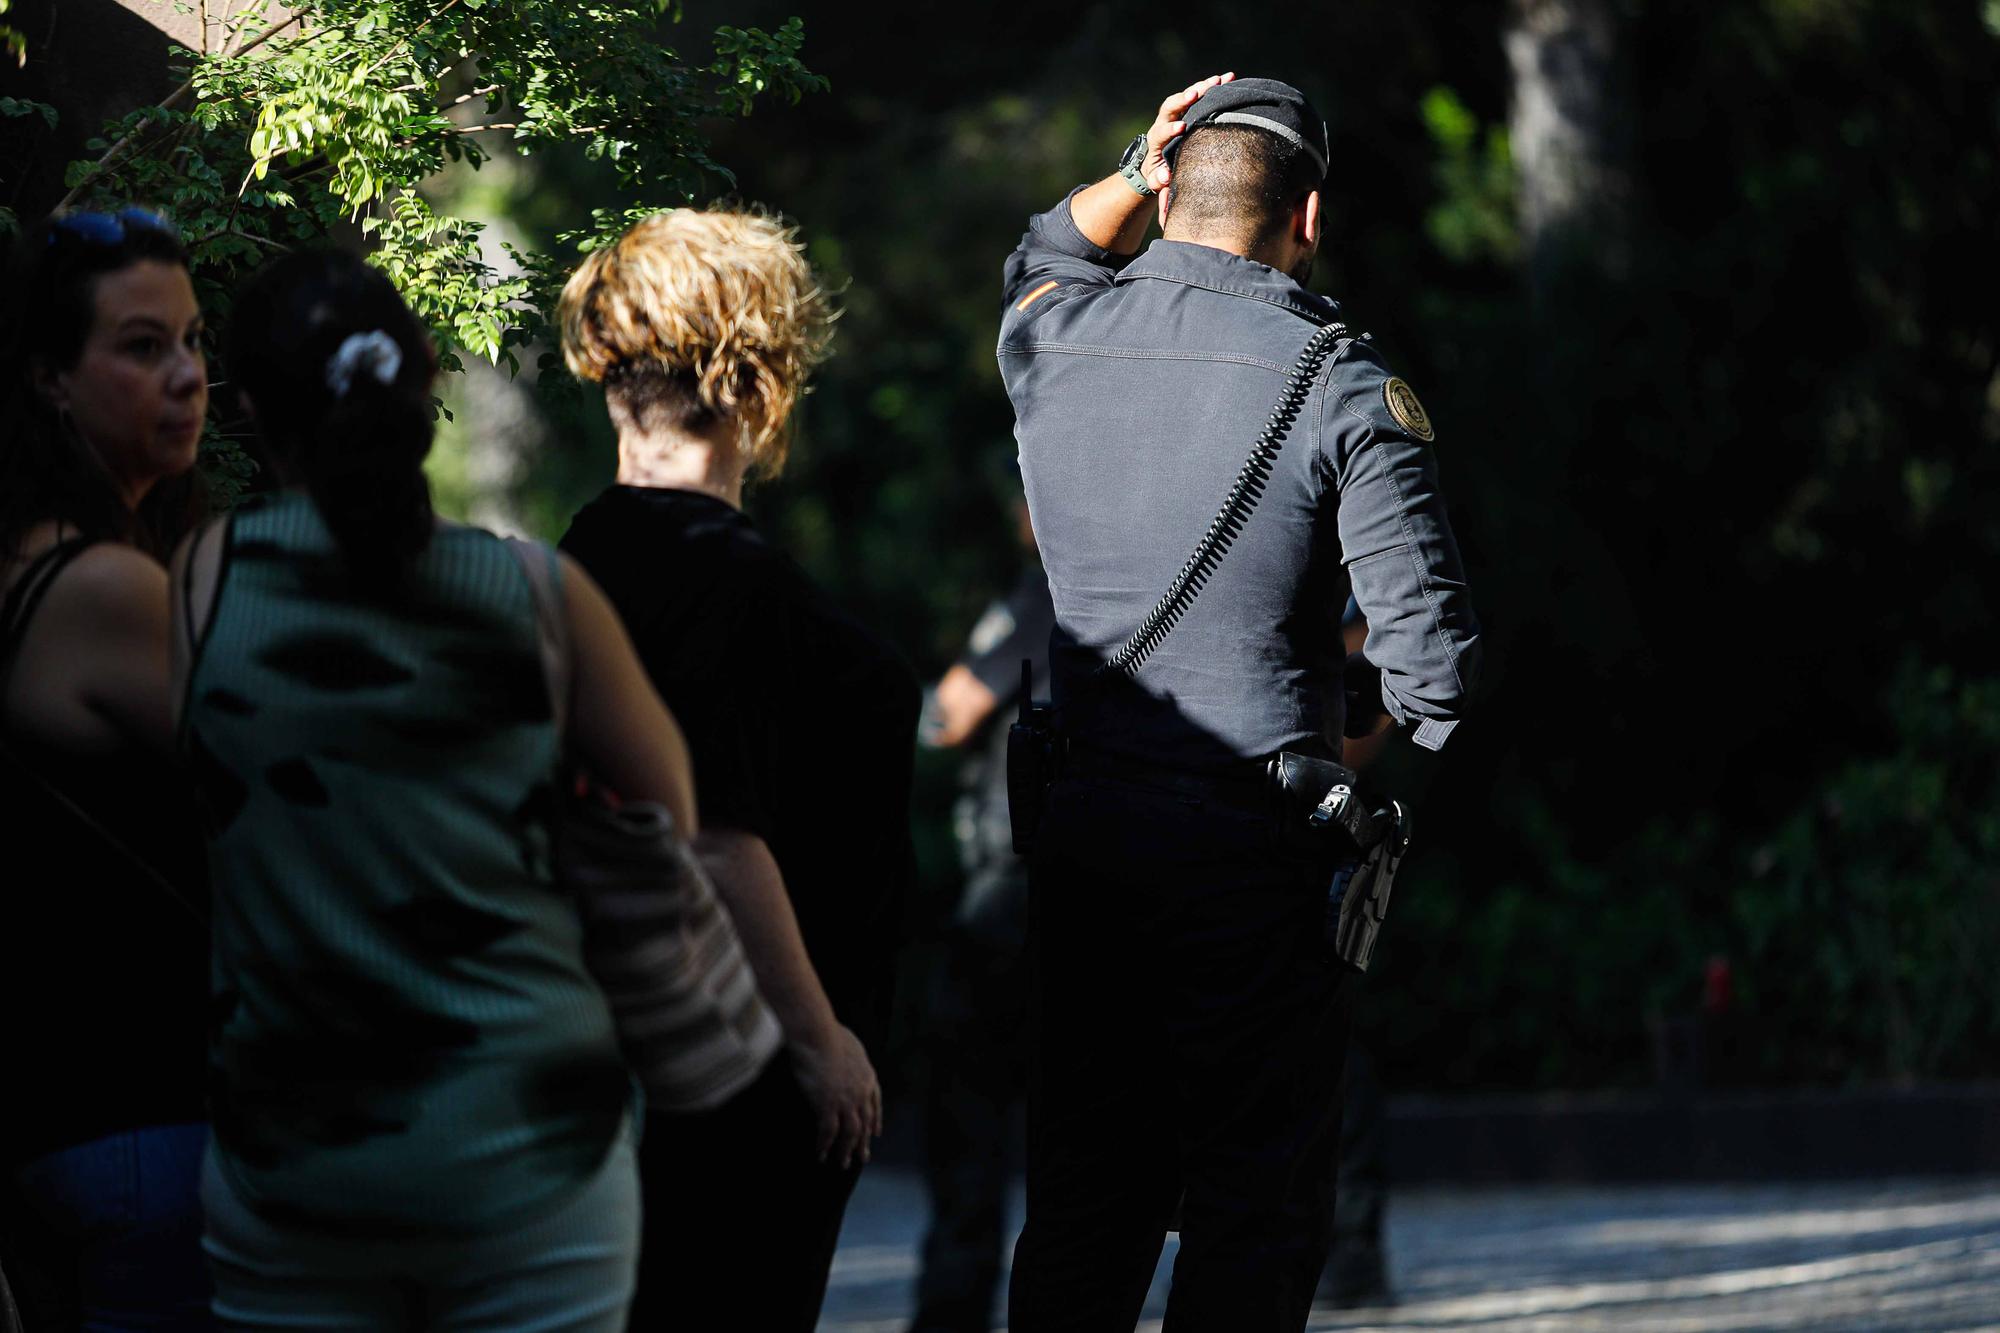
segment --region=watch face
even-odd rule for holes
[[[1147,148],[1146,137],[1142,134],[1130,143],[1119,163],[1119,173],[1140,194],[1149,196],[1157,193],[1146,179],[1142,170]]]

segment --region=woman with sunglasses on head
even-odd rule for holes
[[[548,867],[559,746],[525,553],[556,576],[571,651],[568,744],[580,763],[626,799],[662,803],[690,836],[698,832],[688,752],[602,593],[566,559],[435,518],[422,466],[432,440],[433,346],[385,276],[350,254],[305,251],[273,261],[235,298],[226,361],[282,488],[202,531],[176,559],[176,632],[184,636],[182,741],[209,813],[215,896],[214,1148],[202,1184],[218,1314],[227,1328],[622,1330],[640,1235],[631,1088],[605,997],[586,970],[578,915]]]
[[[196,1186],[207,1130],[202,1100],[207,980],[206,887],[198,820],[170,754],[168,582],[163,559],[200,512],[192,472],[208,402],[201,319],[179,240],[163,218],[134,209],[60,216],[19,240],[7,283],[0,446],[0,792],[8,810],[10,873],[0,909],[0,1085],[6,1088],[0,1156],[13,1242],[3,1260],[32,1324],[96,1330],[210,1328]]]

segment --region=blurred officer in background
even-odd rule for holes
[[[1027,1224],[1016,1251],[1009,1310],[1014,1333],[1133,1327],[1177,1199],[1186,1194],[1166,1330],[1301,1330],[1326,1254],[1348,969],[1324,939],[1329,883],[1348,854],[1307,816],[1344,808],[1334,784],[1292,810],[1271,774],[1312,774],[1379,710],[1432,750],[1447,740],[1477,669],[1478,635],[1429,445],[1434,431],[1414,393],[1304,280],[1321,239],[1330,147],[1323,122],[1294,87],[1217,75],[1168,97],[1117,171],[1037,216],[1007,262],[998,361],[1015,411],[1023,477],[1058,619],[1052,642],[1053,770],[1032,836],[1030,940],[1034,1032],[1030,1071]],[[1369,623],[1361,681],[1343,681],[1338,611],[1351,589]],[[1190,595],[1163,599],[1205,531],[1220,534]],[[1262,427],[1277,442],[1260,471],[1245,464]],[[1157,206],[1165,236],[1134,259]],[[1217,523],[1224,496],[1246,501]]]
[[[1014,1164],[1014,1117],[1025,1092],[1027,993],[1025,959],[1026,867],[1011,845],[1006,782],[1006,734],[1020,695],[1022,661],[1031,661],[1035,693],[1047,694],[1047,651],[1054,615],[1045,575],[1038,564],[1025,501],[1015,500],[1017,535],[1031,562],[1006,596],[993,602],[975,624],[962,655],[928,695],[919,737],[928,745],[966,751],[953,826],[965,877],[963,892],[945,935],[943,964],[927,1010],[924,1160],[931,1215],[911,1333],[984,1333],[993,1326],[1006,1234],[1006,1196]]]

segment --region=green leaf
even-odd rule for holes
[[[58,125],[58,111],[53,105],[27,99],[0,96],[0,117],[17,118],[39,115],[51,130]]]

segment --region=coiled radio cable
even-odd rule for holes
[[[1133,677],[1182,619],[1246,524],[1267,485],[1277,457],[1331,350],[1347,331],[1345,323],[1335,322],[1317,329],[1300,354],[1264,428],[1235,479],[1218,513],[1162,598],[1131,637],[1094,674],[1101,678],[1117,672]]]

